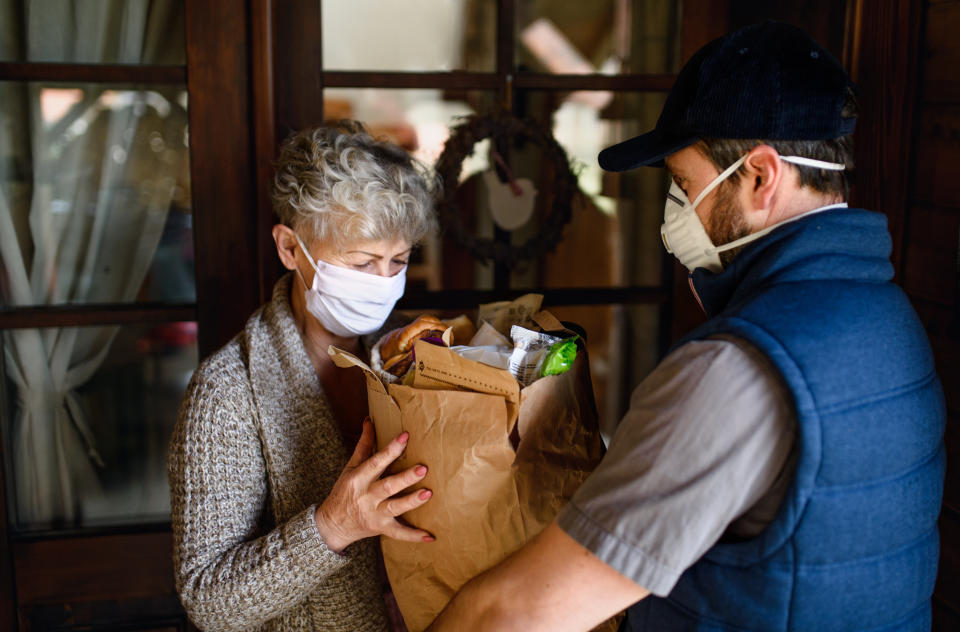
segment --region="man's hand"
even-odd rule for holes
[[[524,547],[499,564],[466,584],[432,625],[427,632],[452,632],[465,629],[473,631],[587,631],[647,596],[649,592],[601,561],[552,523]]]

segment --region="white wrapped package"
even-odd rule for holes
[[[502,369],[508,369],[511,355],[513,351],[512,347],[492,345],[482,346],[473,346],[461,345],[451,347],[451,351],[466,359],[476,361],[491,366]]]

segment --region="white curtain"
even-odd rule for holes
[[[183,126],[183,109],[158,91],[138,91],[102,85],[68,86],[76,96],[65,113],[51,117],[46,85],[0,82],[0,257],[3,267],[3,305],[16,306],[134,301],[148,271],[161,236],[183,155],[150,160],[148,170],[131,160],[149,132],[144,124]],[[17,514],[21,523],[73,522],[82,516],[84,503],[99,493],[95,465],[103,465],[75,390],[91,378],[109,352],[117,327],[71,327],[4,331],[5,370],[17,389],[14,420],[3,420],[11,431]],[[0,0],[0,59],[69,62],[148,63],[163,60],[163,32],[177,3],[145,0]]]

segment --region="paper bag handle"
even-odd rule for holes
[[[348,368],[356,366],[362,369],[373,380],[368,380],[368,387],[372,387],[376,391],[386,395],[388,394],[386,388],[380,379],[372,369],[364,362],[352,354],[336,347],[333,345],[328,346],[328,353],[331,357],[335,365],[341,368]]]

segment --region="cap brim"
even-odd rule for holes
[[[627,140],[602,150],[598,156],[598,161],[601,168],[607,171],[620,172],[644,166],[663,167],[663,158],[696,142],[698,138],[694,136],[684,136],[668,135],[659,130],[655,129],[650,132]]]

